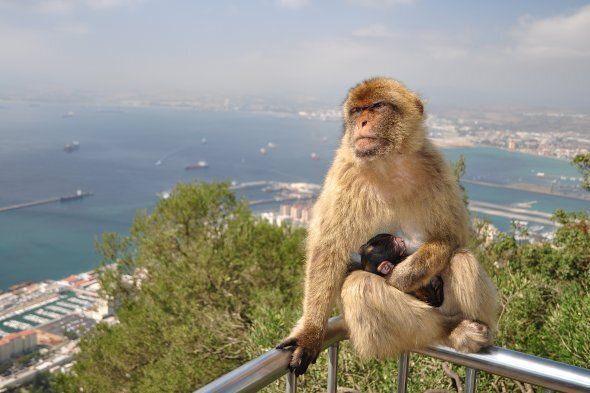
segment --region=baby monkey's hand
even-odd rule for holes
[[[384,276],[386,276],[390,274],[395,266],[392,262],[388,261],[382,261],[378,266],[377,268],[378,272],[382,274]]]

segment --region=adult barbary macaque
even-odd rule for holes
[[[464,249],[469,237],[468,215],[457,182],[444,158],[425,136],[423,104],[419,97],[394,79],[375,78],[364,81],[351,89],[343,105],[344,135],[313,211],[306,246],[306,275],[302,317],[289,336],[278,348],[289,348],[293,350],[290,367],[300,376],[318,356],[330,313],[336,301],[340,303],[352,344],[358,354],[364,357],[385,357],[433,344],[442,343],[461,351],[473,352],[491,344],[496,325],[497,303],[495,289],[490,279],[471,253]],[[386,279],[364,271],[355,271],[347,275],[347,266],[350,255],[372,236],[381,232],[394,233],[401,232],[406,237],[421,240],[418,250],[395,267]],[[408,294],[425,285],[436,275],[440,275],[444,283],[444,302],[441,308],[434,308]]]

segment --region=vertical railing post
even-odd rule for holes
[[[336,393],[337,389],[337,373],[338,359],[339,343],[337,342],[328,348],[328,370],[327,393]]]
[[[476,386],[477,370],[472,368],[467,367],[469,368],[466,368],[465,389],[465,393],[474,393],[476,388]]]
[[[406,393],[407,389],[407,380],[409,368],[409,353],[405,352],[407,353],[403,353],[399,356],[398,365],[397,388],[397,393]]]
[[[289,371],[286,375],[286,393],[295,393],[297,390],[297,378],[295,373],[291,371]]]

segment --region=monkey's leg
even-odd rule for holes
[[[462,318],[457,316],[450,317],[446,316],[409,294],[404,293],[388,284],[382,277],[362,271],[354,271],[346,278],[341,291],[342,307],[345,319],[349,329],[350,339],[354,348],[361,357],[374,357],[381,358],[394,356],[405,351],[443,342],[452,330]]]
[[[466,352],[477,352],[483,347],[491,345],[496,330],[498,305],[496,289],[490,278],[472,254],[466,250],[459,250],[453,256],[448,268],[441,274],[444,285],[444,301],[440,309],[442,313],[450,315],[460,313],[466,318],[451,333],[447,339],[446,344],[458,350]]]

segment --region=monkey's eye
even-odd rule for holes
[[[381,101],[373,103],[370,107],[370,109],[377,110],[384,108],[386,105],[386,103],[382,101]]]
[[[352,107],[349,112],[350,116],[354,116],[360,114],[362,112],[363,108],[359,107]]]

